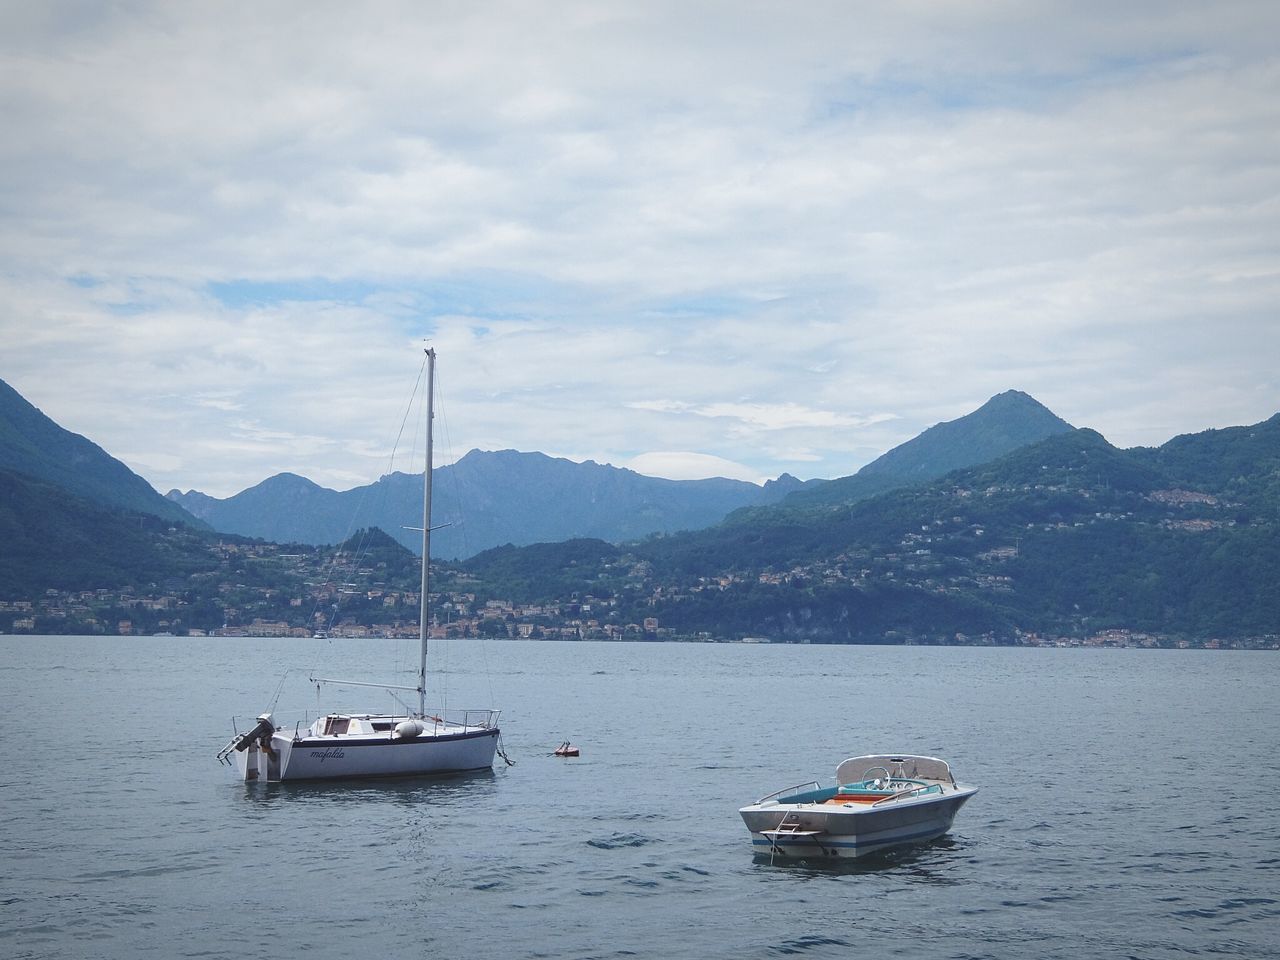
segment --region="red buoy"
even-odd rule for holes
[[[554,750],[554,755],[560,757],[579,757],[579,748],[570,744],[569,741],[565,741]]]

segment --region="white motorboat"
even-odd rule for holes
[[[930,840],[948,832],[958,811],[978,789],[955,782],[948,763],[936,758],[902,754],[861,756],[844,760],[836,769],[835,785],[823,787],[817,780],[780,790],[744,807],[739,811],[751,835],[754,850],[775,857],[806,858],[855,858],[900,845]]]
[[[426,456],[422,529],[422,564],[420,598],[419,667],[416,686],[362,682],[312,677],[312,683],[375,688],[389,692],[405,691],[417,693],[417,710],[407,709],[401,714],[329,712],[309,724],[278,725],[269,712],[258,715],[256,725],[245,733],[237,733],[217,755],[219,762],[233,766],[244,781],[338,780],[351,778],[453,773],[491,768],[499,745],[498,710],[426,710],[431,512],[433,393],[435,351],[428,348],[424,361],[426,372]]]

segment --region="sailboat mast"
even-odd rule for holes
[[[426,459],[424,468],[420,613],[420,665],[418,683],[419,704],[418,717],[425,716],[426,668],[429,625],[429,603],[430,530],[432,487],[434,373],[435,353],[434,348],[427,348],[426,421]]]

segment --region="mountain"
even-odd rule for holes
[[[56,485],[15,471],[0,468],[0,595],[0,599],[29,599],[43,595],[46,590],[76,590],[110,588],[187,576],[214,568],[207,541],[212,534],[185,524],[176,525],[151,513],[108,508]]]
[[[850,502],[906,485],[923,483],[961,467],[989,461],[1019,447],[1073,428],[1027,394],[1011,390],[996,396],[964,418],[934,426],[862,468],[857,474],[834,481],[802,481],[786,474],[761,486],[723,478],[680,482],[643,476],[630,470],[510,450],[487,452],[473,450],[454,464],[436,470],[432,524],[441,527],[433,537],[433,552],[444,558],[467,557],[496,546],[588,539],[619,543],[659,533],[705,529],[740,509],[766,506],[783,501],[812,505]],[[421,503],[420,478],[396,472],[366,486],[339,493],[292,474],[280,474],[223,501],[196,491],[170,491],[168,497],[217,530],[271,540],[316,544],[337,542],[359,526],[380,526],[413,550],[417,536],[402,528],[420,524]]]
[[[620,542],[656,533],[707,527],[742,506],[772,503],[809,485],[786,474],[762,486],[724,478],[678,481],[643,476],[631,470],[509,450],[490,452],[473,450],[454,464],[436,469],[433,485],[433,554],[446,558],[469,556],[493,546],[591,538]],[[218,530],[280,542],[337,543],[357,527],[379,526],[416,551],[419,535],[403,528],[420,525],[422,505],[421,477],[395,472],[370,485],[339,493],[292,474],[280,474],[223,501],[195,491],[171,491],[167,496]]]
[[[280,473],[228,499],[218,499],[194,490],[183,493],[172,489],[166,496],[218,531],[263,539],[273,542],[321,543],[336,544],[350,536],[359,527],[381,524],[363,521],[370,510],[360,508],[371,491],[380,495],[375,498],[379,502],[386,498],[386,487],[396,484],[399,473],[386,478],[377,485],[339,493],[292,473]],[[407,514],[402,514],[396,525],[410,522]],[[419,494],[418,522],[420,526],[421,498]]]
[[[1095,513],[1098,502],[1112,505],[1119,496],[1142,496],[1169,483],[1160,472],[1112,446],[1093,430],[1073,429],[984,464],[955,472],[928,484],[900,487],[877,496],[837,505],[804,502],[793,497],[778,506],[741,511],[715,528],[640,544],[641,553],[658,568],[696,575],[769,571],[811,566],[854,552],[869,550],[890,554],[904,550],[933,549],[912,545],[932,538],[922,532],[966,522],[983,529],[969,545],[976,548],[995,531],[1015,539],[1022,523],[1057,522],[1085,508]],[[1079,500],[1064,492],[1084,485],[1098,490]]]
[[[1072,430],[1072,426],[1023,391],[1009,390],[991,398],[978,409],[956,420],[937,424],[864,466],[854,475],[834,480],[815,488],[794,493],[791,498],[795,503],[828,504],[856,501],[899,487],[935,480],[955,470],[991,461],[1021,447]]]
[[[715,528],[632,543],[622,554],[583,545],[568,563],[514,549],[478,556],[467,566],[488,581],[486,589],[518,601],[551,599],[538,592],[553,583],[560,598],[577,594],[626,623],[649,617],[679,634],[724,637],[753,635],[832,642],[1018,642],[1036,636],[1084,638],[1108,630],[1145,632],[1165,638],[1272,638],[1280,634],[1280,418],[1275,417],[1261,424],[1176,438],[1158,449],[1119,450],[1092,429],[1070,429],[977,466],[951,472],[942,478],[842,504],[811,503],[792,496],[784,504],[741,511]]]
[[[768,636],[776,639],[848,643],[958,643],[1097,642],[1111,630],[1145,643],[1238,641],[1243,647],[1280,645],[1280,419],[1279,414],[1262,423],[1180,436],[1157,448],[1117,449],[1093,430],[1071,428],[932,480],[913,479],[913,463],[927,473],[966,445],[1010,443],[1010,433],[945,425],[891,458],[894,490],[832,502],[786,493],[801,484],[786,476],[752,494],[775,502],[740,508],[712,528],[625,541],[586,537],[528,546],[497,545],[434,571],[460,636],[544,630],[554,636]],[[397,474],[342,496],[296,476],[282,475],[255,488],[259,509],[274,511],[283,525],[305,515],[366,516],[359,531],[343,518],[336,552],[212,533],[78,493],[29,472],[0,467],[0,630],[45,633],[230,629],[308,632],[323,619],[351,630],[404,630],[416,611],[417,566],[411,554],[366,519],[400,497],[389,530],[418,523],[421,478]],[[535,535],[575,517],[606,523],[618,503],[629,514],[672,516],[690,501],[688,486],[607,468],[508,451],[470,454],[438,476],[440,536],[510,531],[522,515]],[[57,445],[83,451],[84,439],[46,429],[39,416],[5,396],[5,456],[39,464],[47,444],[54,465],[74,460]],[[739,489],[729,480],[694,483],[701,507]],[[213,512],[229,503],[193,493],[184,496],[194,509]],[[483,504],[461,519],[450,500]],[[1015,393],[1001,396],[1022,412],[1036,409]],[[492,618],[489,600],[510,613]]]
[[[65,430],[32,405],[4,381],[0,380],[0,467],[56,486],[75,496],[104,507],[134,511],[188,524],[196,523],[192,515],[154,490],[146,481],[85,437]]]

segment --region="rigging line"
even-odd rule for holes
[[[512,760],[507,754],[503,745],[501,734],[499,734],[496,750],[497,755],[501,757],[506,763],[509,766],[515,765],[516,761]]]
[[[442,657],[444,663],[436,673],[440,679],[440,705],[442,709],[447,708],[448,703],[449,657],[449,644],[441,644],[436,647],[438,659]]]
[[[326,571],[325,586],[335,583],[337,602],[333,604],[324,625],[327,632],[331,631],[341,610],[341,592],[336,590],[336,579],[339,551],[335,550],[331,556]],[[372,487],[376,487],[385,500],[386,494],[385,484],[377,483],[363,486],[356,506],[349,518],[343,535],[338,544],[344,544],[351,539],[353,529],[357,519],[362,513]],[[356,544],[355,559],[356,566],[367,552],[370,535],[369,530],[366,526],[362,531],[361,540]],[[400,436],[403,432],[403,421],[391,452],[389,466],[393,467]],[[320,609],[320,601],[318,597],[309,619],[313,623]],[[416,393],[423,374],[420,368],[415,381],[414,394]]]
[[[446,457],[452,468],[449,472],[453,495],[453,507],[456,520],[455,526],[459,529],[461,548],[458,554],[461,558],[471,556],[468,528],[465,515],[465,499],[462,493],[456,459],[453,454],[453,448],[447,412],[443,399],[443,390],[438,390],[439,399],[437,405]],[[482,634],[479,638],[483,672],[488,689],[489,703],[494,704],[492,673],[489,664],[488,638]]]
[[[407,459],[408,466],[400,468],[408,477],[422,476],[417,467],[417,453],[425,405],[425,392],[423,388],[428,366],[428,357],[425,351],[392,448],[384,479],[388,479],[395,473],[397,456],[401,456],[401,448],[405,438],[406,428],[412,422],[413,428],[408,431],[410,442]],[[396,673],[409,669],[407,646],[399,643],[396,647],[396,661],[394,669]],[[394,507],[399,503],[391,498],[390,482],[381,484],[386,498],[383,512],[387,514],[387,506]],[[397,532],[387,529],[386,533],[403,546],[407,546]],[[387,517],[389,523],[394,523],[394,517]]]
[[[441,372],[437,369],[435,377],[434,392],[434,415],[441,428],[437,433],[439,440],[437,447],[443,447],[444,459],[448,464],[453,464],[453,450],[443,389]],[[442,709],[447,707],[448,697],[449,663],[449,648],[447,644],[442,644],[435,647],[438,667],[432,671],[432,678],[438,678],[439,703]],[[434,499],[432,506],[432,517],[429,522],[433,530],[447,524],[437,523],[436,518],[439,499]],[[438,607],[427,604],[426,608],[433,612],[438,621]],[[458,508],[458,499],[455,492],[453,508],[456,516]],[[437,579],[437,595],[443,595]],[[427,627],[429,637],[431,625],[429,621]],[[447,623],[443,638],[447,639]],[[428,470],[435,465],[429,463]],[[455,471],[450,470],[451,477]]]
[[[424,392],[422,388],[427,366],[427,357],[425,356],[419,369],[412,393],[394,443],[391,454],[389,468],[394,466],[395,457],[405,430],[406,425],[414,411],[415,403],[420,406],[422,401],[420,393]],[[416,451],[416,435],[414,441],[415,445],[413,449]]]
[[[292,669],[286,669],[283,673],[271,699],[267,713],[275,713],[278,702],[285,682]]]
[[[332,590],[333,601],[324,624],[326,634],[331,633],[341,611],[343,594],[338,576],[339,568],[339,560],[344,551],[336,548],[330,555],[323,582],[324,587]],[[371,548],[372,536],[370,527],[363,527],[352,553],[351,566],[357,570]],[[352,529],[355,525],[355,518],[359,516],[370,491],[367,485],[362,492],[358,503],[348,522],[345,533],[336,546],[346,546],[352,538]],[[317,595],[309,621],[313,623],[320,610],[321,600]],[[327,637],[332,644],[332,636]]]
[[[407,476],[419,478],[419,482],[414,484],[413,495],[417,500],[418,506],[411,511],[410,520],[413,524],[418,523],[421,516],[422,474],[418,466],[420,458],[418,451],[420,442],[425,448],[425,426],[427,399],[424,385],[429,359],[424,351],[418,378],[397,439],[397,449],[405,432],[405,426],[412,423],[412,428],[409,432],[410,443],[405,472]],[[402,638],[396,649],[395,672],[416,672],[418,649],[417,643],[409,644]],[[420,568],[422,559],[418,552],[421,548],[415,543],[405,543],[397,538],[416,557],[419,568],[419,577],[415,578],[415,582],[420,582]],[[418,529],[405,524],[400,529]],[[416,586],[413,590],[415,595],[421,590]]]
[[[433,411],[435,417],[440,423],[446,461],[452,463],[452,446],[448,429],[447,412],[443,401],[444,391],[441,382],[441,373],[437,368],[434,380]],[[448,703],[449,659],[449,646],[445,644],[435,645],[435,662],[439,665],[432,672],[432,677],[437,678],[440,709],[446,708]],[[429,597],[424,597],[422,610],[433,613],[438,621],[438,608],[429,603]],[[437,499],[432,500],[432,517],[427,519],[427,524],[433,529],[437,526],[436,515]],[[426,627],[426,636],[430,637],[431,623],[429,618]],[[434,469],[434,463],[428,463],[425,468],[429,470]],[[428,424],[427,429],[433,429],[435,424]],[[428,558],[424,557],[422,562],[427,564]],[[444,635],[447,640],[447,625]],[[439,581],[436,581],[439,595]]]
[[[421,392],[428,360],[424,357],[415,378],[412,391],[388,458],[388,475],[392,472],[400,443],[414,406],[414,402]],[[324,580],[325,587],[333,585],[335,598],[325,626],[329,648],[333,643],[332,631],[341,611],[342,595],[335,582],[340,551],[335,549],[330,557]],[[375,483],[363,487],[355,509],[348,519],[345,535],[339,540],[339,546],[350,540],[357,519],[361,514],[372,487],[377,487],[384,500],[388,492],[386,484]],[[356,546],[353,567],[358,569],[371,544],[371,528],[366,525]],[[316,671],[322,646],[317,646],[312,665],[312,676]],[[312,608],[311,623],[319,611],[321,602],[318,596]]]
[[[469,534],[465,516],[465,500],[462,494],[457,465],[458,461],[454,454],[448,412],[444,402],[443,391],[437,390],[438,397],[436,405],[441,427],[442,438],[446,461],[451,468],[449,473],[453,496],[453,511],[455,519],[452,525],[458,529],[462,546],[459,555],[464,557],[470,554]]]
[[[467,532],[466,518],[463,514],[462,486],[458,481],[458,462],[453,450],[453,434],[449,426],[449,412],[444,400],[444,389],[439,387],[436,391],[435,411],[439,418],[444,450],[444,460],[452,467],[449,471],[449,483],[453,490],[453,520],[451,524],[461,530],[461,538],[463,546],[463,556],[466,556]],[[442,707],[447,703],[449,684],[448,659],[448,646],[445,646],[444,669],[440,673],[440,695],[442,695]],[[446,621],[444,634],[448,634],[448,626]],[[481,653],[483,653],[483,640],[481,640]],[[436,380],[440,379],[436,373]]]
[[[493,690],[492,673],[489,666],[489,659],[488,638],[482,635],[480,638],[480,646],[482,665],[488,689],[489,703],[492,704],[496,703]]]

